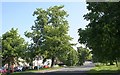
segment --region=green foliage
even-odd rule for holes
[[[32,39],[33,41],[35,54],[38,55],[42,55],[46,58],[51,58],[54,63],[54,59],[57,58],[60,60],[64,61],[68,58],[67,57],[65,54],[71,50],[69,49],[73,49],[71,43],[69,41],[73,39],[68,35],[68,30],[69,26],[68,25],[68,21],[66,19],[68,15],[66,11],[63,10],[63,7],[65,6],[55,6],[51,7],[45,10],[41,8],[38,8],[34,11],[33,16],[35,16],[38,18],[34,21],[35,23],[36,24],[31,27],[32,32],[25,32],[25,34],[27,37]],[[65,60],[63,60],[60,58],[65,58]]]
[[[85,61],[86,59],[87,61],[90,56],[90,51],[88,49],[80,47],[77,48],[77,49],[79,61],[78,60],[78,65],[83,65],[83,64]]]
[[[78,61],[78,54],[76,50],[72,50],[68,53],[67,62],[66,60],[66,65],[70,66],[74,66],[77,65]]]
[[[119,26],[120,22],[119,20],[120,18],[120,7],[119,9],[120,5],[120,2],[116,3],[99,3],[97,2],[93,3],[89,3],[88,1],[87,5],[88,4],[87,8],[90,12],[85,15],[84,16],[85,19],[90,21],[90,22],[86,27],[84,30],[80,28],[78,32],[79,32],[79,37],[80,35],[79,42],[83,44],[84,44],[91,49],[93,54],[93,58],[97,61],[106,63],[109,62],[118,61],[119,57],[120,59],[120,53],[119,55],[120,51],[120,42],[117,40],[120,40],[120,24]]]
[[[12,28],[11,30],[2,35],[2,49],[3,61],[4,65],[5,63],[9,63],[13,64],[15,60],[15,58],[21,57],[26,48],[25,42],[23,38],[19,36],[21,35],[18,34],[18,29],[16,29]]]

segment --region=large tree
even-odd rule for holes
[[[116,64],[118,60],[120,57],[120,53],[119,55],[120,51],[120,42],[117,40],[120,40],[120,20],[119,22],[120,16],[120,2],[116,3],[100,3],[96,2],[94,3],[86,3],[88,4],[87,8],[90,12],[85,15],[84,14],[84,18],[88,21],[89,20],[90,22],[86,27],[84,30],[80,28],[79,31],[78,30],[80,36],[79,41],[80,43],[84,44],[91,49],[92,49],[93,56],[97,61],[104,62],[108,62],[113,63],[111,62],[116,61]]]
[[[35,10],[33,14],[33,15],[37,17],[37,19],[35,21],[35,26],[34,24],[31,28],[32,32],[25,32],[25,35],[33,40],[34,45],[35,43],[37,55],[39,54],[44,55],[45,53],[47,58],[48,57],[52,59],[52,66],[54,63],[55,58],[60,58],[64,56],[66,56],[64,55],[70,51],[69,49],[73,49],[72,47],[72,43],[71,45],[70,40],[72,40],[72,39],[68,34],[68,30],[69,26],[68,25],[68,21],[66,19],[67,15],[68,16],[67,12],[63,10],[63,7],[65,6],[54,6],[52,7],[51,7],[45,10],[41,8],[37,8],[36,12]]]
[[[10,65],[12,65],[15,61],[16,60],[18,59],[15,59],[21,57],[26,48],[26,45],[24,44],[26,44],[23,38],[19,36],[21,35],[18,34],[18,29],[16,29],[12,28],[11,30],[7,32],[2,35],[2,50],[3,62],[2,60],[3,64],[4,64],[8,63],[8,67],[10,67]]]

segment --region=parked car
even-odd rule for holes
[[[14,68],[14,70],[15,72],[22,71],[23,67],[22,66],[18,66]]]
[[[25,71],[29,69],[29,67],[27,66],[23,66],[22,71]]]
[[[14,68],[14,72],[16,72],[25,71],[29,69],[29,67],[27,66],[18,66]]]
[[[0,74],[6,74],[7,72],[7,70],[3,67],[1,68],[0,69]]]

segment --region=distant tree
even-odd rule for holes
[[[87,60],[90,55],[90,51],[88,49],[80,47],[77,47],[78,54],[79,62],[78,60],[78,65],[84,65],[82,64],[86,61],[84,60]]]
[[[66,63],[66,65],[71,66],[76,66],[78,62],[79,58],[78,60],[78,55],[77,51],[73,49],[74,50],[72,50],[68,53],[68,57]]]
[[[19,36],[21,35],[18,34],[18,29],[16,29],[12,28],[11,30],[7,32],[2,35],[2,50],[3,62],[2,60],[3,64],[8,63],[8,68],[10,72],[10,65],[12,65],[14,63],[15,59],[16,58],[17,58],[21,57],[23,53],[26,48],[25,42],[23,38]]]

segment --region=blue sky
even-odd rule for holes
[[[2,27],[2,2],[0,2],[0,13],[1,11],[0,18],[0,37],[2,33],[2,31],[1,33]]]
[[[2,2],[2,33],[4,33],[10,30],[12,27],[17,28],[18,28],[19,32],[20,35],[28,41],[28,39],[24,36],[24,32],[26,31],[30,31],[30,28],[33,24],[34,26],[34,21],[36,18],[32,16],[33,12],[37,9],[35,8],[41,8],[45,9],[51,6],[58,5],[64,5],[64,9],[68,12],[69,16],[67,19],[69,23],[70,28],[69,29],[69,35],[73,38],[74,38],[72,42],[77,43],[78,39],[79,38],[78,33],[77,34],[79,28],[85,28],[85,27],[89,22],[88,23],[85,19],[84,21],[83,15],[87,13],[89,11],[86,9],[86,5],[87,6],[85,2]]]
[[[3,2],[85,2],[87,0],[0,0]]]

